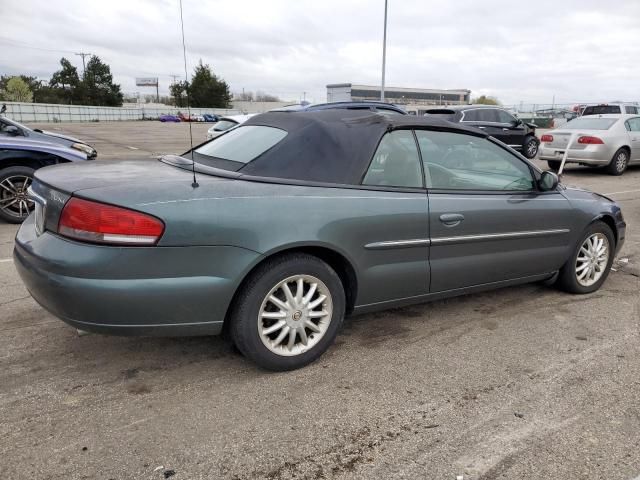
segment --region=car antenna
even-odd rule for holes
[[[182,36],[183,54],[185,78],[185,89],[186,93],[187,109],[189,121],[190,155],[191,153],[193,180],[192,185],[193,189],[199,187],[196,177],[195,161],[193,154],[193,141],[191,120],[189,88],[187,67],[186,48],[184,30],[182,0],[179,0],[180,12],[181,28]]]

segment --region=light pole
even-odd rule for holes
[[[382,66],[381,94],[380,98],[384,103],[385,99],[385,78],[386,56],[386,48],[387,26],[387,20],[388,0],[385,0],[384,19],[384,26],[383,43]]]

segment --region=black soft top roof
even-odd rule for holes
[[[488,136],[479,130],[433,117],[418,117],[407,115],[385,115],[360,111],[340,110],[336,109],[311,112],[270,112],[258,115],[245,122],[243,126],[258,125],[274,127],[287,131],[287,136],[272,148],[262,154],[239,170],[240,174],[264,177],[275,177],[308,181],[343,184],[358,184],[367,168],[381,138],[386,132],[396,129],[424,129],[459,132],[481,137]]]

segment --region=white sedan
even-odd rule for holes
[[[229,129],[241,124],[257,114],[247,114],[245,115],[237,115],[221,117],[218,122],[208,129],[207,134],[207,140],[213,139]]]
[[[605,114],[584,116],[570,121],[561,127],[542,135],[540,149],[540,159],[546,161],[551,169],[557,171],[560,167],[563,158],[568,148],[566,163],[575,163],[591,166],[603,166],[612,175],[621,175],[626,169],[629,164],[640,163],[640,115],[634,114]]]

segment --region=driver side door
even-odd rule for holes
[[[431,279],[430,292],[435,293],[528,277],[557,271],[565,261],[570,238],[567,220],[571,206],[558,191],[542,192],[537,189],[535,177],[529,165],[510,152],[488,139],[460,133],[423,130],[416,132],[425,171],[429,202],[430,258]]]

